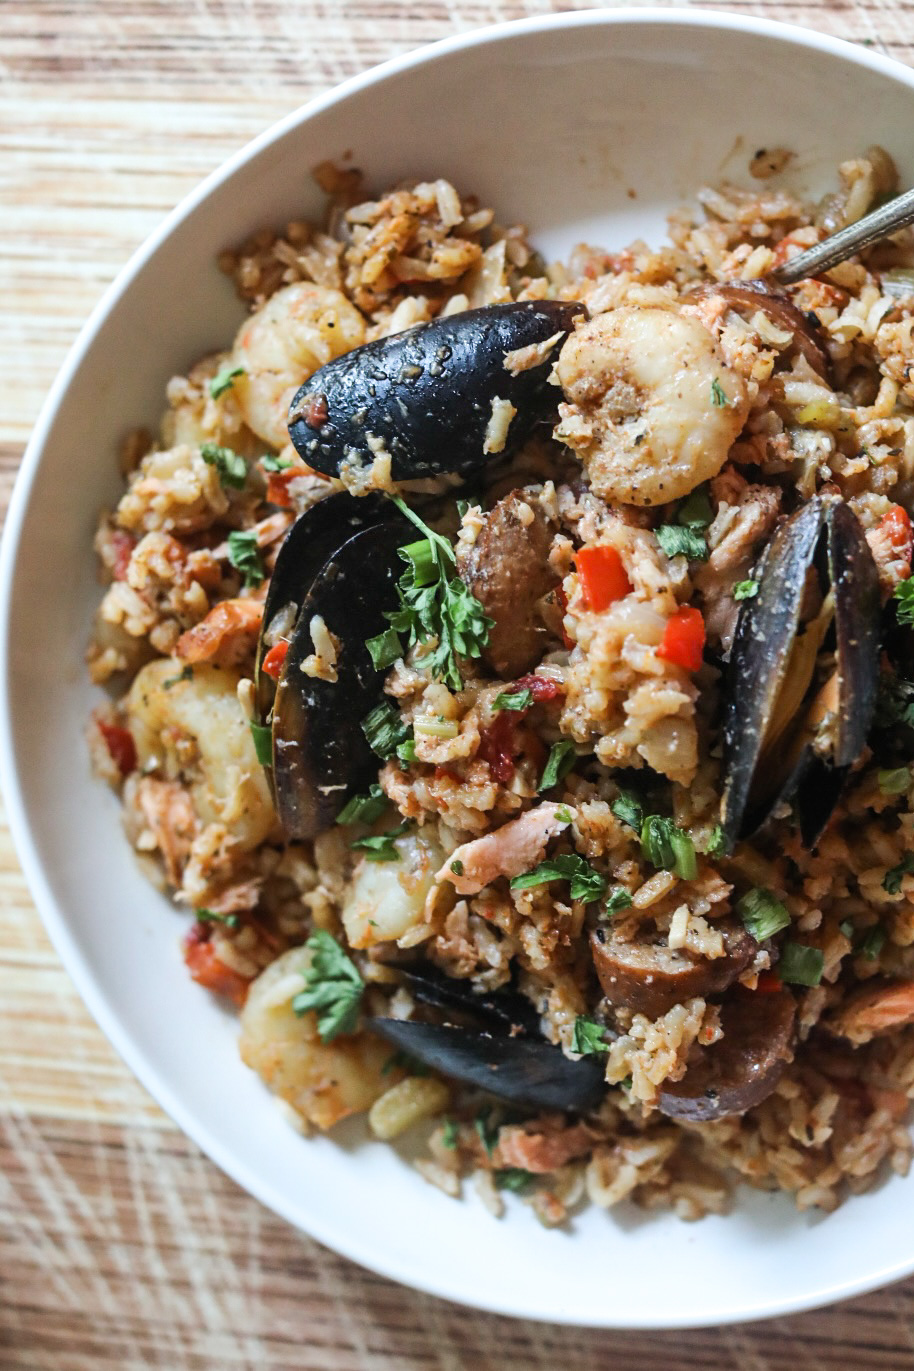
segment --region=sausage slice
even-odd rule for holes
[[[722,1039],[707,1048],[693,1047],[693,1057],[683,1079],[662,1086],[658,1101],[659,1111],[672,1118],[692,1122],[705,1122],[743,1113],[769,1096],[792,1057],[796,1005],[792,995],[783,990],[772,993],[746,991],[739,987],[721,1008]]]
[[[756,953],[758,944],[739,923],[718,924],[724,936],[725,953],[722,957],[711,959],[694,957],[686,951],[672,950],[664,943],[623,942],[600,927],[591,934],[591,946],[594,965],[605,997],[615,1008],[623,1007],[656,1020],[675,1004],[692,997],[722,993],[743,973]]]

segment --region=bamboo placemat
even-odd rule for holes
[[[740,1367],[747,1371],[908,1370],[914,1366],[914,1280],[836,1309],[744,1328],[649,1336],[569,1330],[481,1315],[402,1289],[329,1253],[266,1212],[211,1165],[150,1100],[95,1027],[53,952],[34,911],[5,826],[0,823],[0,1369],[10,1371],[399,1371],[592,1371],[610,1367],[657,1371]],[[569,7],[547,1],[428,0],[421,8],[402,0],[0,0],[0,512],[4,511],[29,428],[64,353],[106,283],[166,211],[210,169],[275,118],[347,76],[419,44],[484,23]],[[748,4],[730,0],[730,9],[791,20],[914,61],[914,12],[908,0],[842,0]]]

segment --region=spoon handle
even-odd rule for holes
[[[793,257],[772,272],[771,277],[782,285],[790,285],[831,268],[861,249],[889,236],[914,222],[914,188],[892,199],[857,222],[830,236],[820,243]]]

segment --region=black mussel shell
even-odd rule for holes
[[[879,663],[879,576],[862,528],[850,508],[837,497],[816,496],[775,532],[754,575],[759,582],[758,596],[742,603],[728,673],[727,701],[724,725],[724,787],[721,813],[724,831],[731,843],[758,830],[779,802],[794,799],[804,843],[811,847],[821,835],[839,797],[850,766],[863,752],[875,708]],[[788,668],[799,629],[808,569],[815,565],[823,540],[827,555],[826,573],[834,598],[836,661],[836,705],[826,757],[813,747],[813,735],[803,742],[793,734],[797,755],[790,757],[790,737],[785,735],[782,759],[788,763],[785,776],[766,778],[758,773],[766,736]]]
[[[357,499],[345,493],[331,495],[312,506],[299,517],[287,533],[277,556],[265,603],[255,669],[256,697],[255,706],[259,723],[268,724],[276,692],[276,681],[260,669],[268,648],[265,639],[277,615],[291,605],[288,631],[284,636],[290,636],[302,602],[316,578],[332,554],[361,529],[382,522],[395,512],[391,502],[381,495],[371,495]]]
[[[379,701],[384,672],[375,669],[365,642],[388,628],[383,612],[397,606],[396,583],[403,566],[397,550],[408,535],[407,523],[399,517],[359,531],[332,554],[305,595],[277,688],[273,712],[273,776],[278,817],[288,839],[310,839],[331,824],[349,795],[376,779],[378,762],[361,729],[362,720]],[[335,683],[304,674],[302,664],[313,651],[310,622],[318,614],[339,640]]]
[[[584,308],[577,303],[534,301],[490,306],[440,318],[352,350],[319,369],[297,393],[290,408],[289,433],[297,450],[312,468],[336,477],[345,459],[369,466],[377,454],[390,454],[394,480],[468,472],[492,459],[483,449],[495,399],[508,400],[516,409],[499,455],[510,455],[536,424],[556,408],[557,392],[547,382],[559,343],[539,364],[512,375],[504,366],[506,353],[568,333]]]
[[[458,1027],[376,1017],[368,1025],[399,1049],[441,1073],[481,1089],[510,1102],[546,1109],[585,1111],[598,1105],[604,1089],[604,1060],[587,1057],[572,1062],[560,1049],[541,1039],[504,1036]]]
[[[475,992],[468,981],[448,976],[428,963],[418,966],[401,968],[401,974],[413,998],[421,1003],[441,1010],[450,1015],[457,1015],[483,1029],[501,1033],[539,1035],[539,1017],[528,999],[515,990],[503,989],[492,992]]]

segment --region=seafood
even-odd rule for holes
[[[353,350],[317,371],[295,395],[289,416],[289,434],[298,452],[311,467],[328,475],[352,478],[378,461],[384,468],[383,479],[404,480],[445,473],[466,473],[491,461],[492,455],[509,456],[555,405],[548,381],[554,349],[544,351],[540,361],[519,371],[507,369],[506,358],[531,345],[562,342],[582,308],[574,303],[533,301],[491,306],[438,319]]]
[[[565,396],[555,437],[570,446],[582,462],[593,490],[604,500],[644,506],[656,506],[688,495],[698,484],[717,475],[745,421],[749,402],[743,379],[726,364],[707,328],[695,318],[658,308],[619,307],[578,326],[562,347],[555,370]]]

